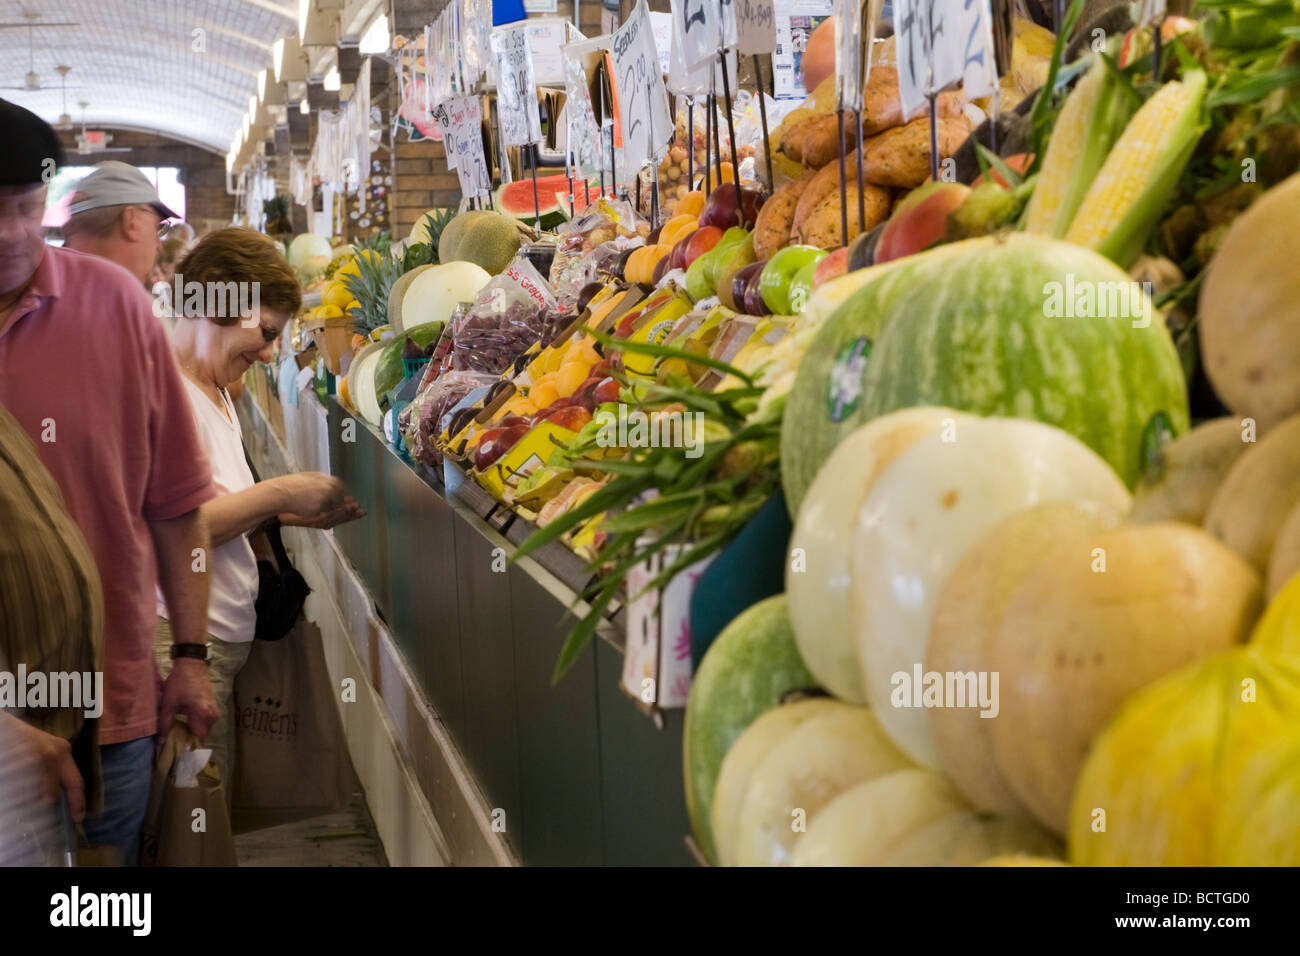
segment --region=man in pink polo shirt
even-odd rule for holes
[[[198,441],[187,395],[163,330],[139,281],[124,269],[104,259],[45,245],[42,226],[47,186],[62,155],[51,127],[28,111],[0,99],[0,136],[7,146],[0,158],[0,401],[29,433],[92,551],[102,583],[105,608],[105,674],[100,736],[105,812],[85,822],[90,843],[118,846],[128,864],[135,862],[150,782],[154,733],[168,729],[175,714],[184,714],[196,735],[204,737],[218,713],[206,670],[207,579],[204,559],[209,541],[198,507],[213,496],[209,464]],[[156,580],[172,614],[175,666],[162,686],[154,662]]]

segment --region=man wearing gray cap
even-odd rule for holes
[[[180,217],[160,201],[155,188],[138,168],[119,161],[105,161],[96,165],[93,171],[80,181],[71,202],[69,219],[63,228],[66,245],[70,248],[107,259],[124,267],[144,284],[160,253],[162,222]]]
[[[117,846],[126,862],[135,861],[152,772],[154,733],[168,731],[176,714],[186,715],[191,729],[202,739],[219,714],[205,665],[208,586],[205,555],[211,542],[199,507],[213,497],[211,468],[199,439],[184,384],[165,333],[139,280],[106,260],[44,243],[46,189],[63,157],[58,138],[50,126],[28,110],[0,99],[0,272],[0,401],[57,485],[68,511],[81,531],[99,577],[103,599],[103,695],[98,730],[103,790],[103,810],[84,821],[91,844]],[[155,667],[156,586],[161,586],[172,614],[174,666],[164,682]],[[0,637],[26,648],[48,637],[46,631],[14,618],[0,600]],[[57,632],[69,601],[53,591],[33,620]],[[4,581],[9,595],[28,593],[11,564]],[[23,528],[1,522],[6,546]],[[48,546],[49,536],[27,534],[27,544]]]

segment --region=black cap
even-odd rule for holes
[[[51,126],[35,114],[24,108],[0,98],[0,138],[5,144],[5,149],[0,151],[0,186],[21,186],[38,185],[52,181],[57,168],[63,165],[64,155],[57,135]]]

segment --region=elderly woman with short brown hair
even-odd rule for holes
[[[206,739],[229,793],[233,759],[233,724],[230,720],[234,679],[248,658],[256,624],[255,602],[259,583],[257,561],[248,536],[276,517],[284,524],[325,529],[363,514],[338,479],[316,472],[295,473],[255,483],[245,457],[239,421],[226,389],[257,362],[270,362],[273,344],[302,302],[294,271],[268,237],[251,229],[230,227],[211,233],[194,246],[176,267],[185,284],[180,301],[174,303],[173,351],[184,378],[201,441],[209,457],[217,496],[202,508],[213,546],[206,562],[210,583],[208,621],[210,678],[221,714]],[[166,604],[159,594],[157,660],[164,677],[170,667],[170,637]]]

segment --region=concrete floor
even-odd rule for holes
[[[295,823],[239,834],[235,839],[239,866],[322,867],[383,867],[389,865],[362,793],[357,793],[346,810]]]

